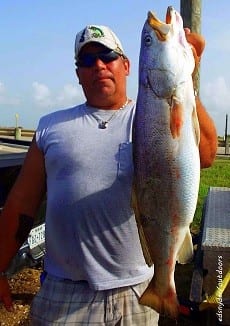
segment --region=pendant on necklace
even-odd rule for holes
[[[106,121],[101,120],[98,125],[99,129],[106,129],[107,128],[108,122]]]

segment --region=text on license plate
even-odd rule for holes
[[[30,249],[32,249],[37,246],[38,246],[45,242],[45,223],[42,224],[32,229],[29,234],[28,238],[28,242]]]

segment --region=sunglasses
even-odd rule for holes
[[[96,53],[87,53],[80,55],[76,63],[77,66],[80,67],[90,67],[94,66],[97,60],[98,59],[99,59],[105,63],[108,63],[113,61],[119,58],[121,55],[116,52],[112,50],[106,49],[106,50]]]

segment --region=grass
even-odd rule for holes
[[[192,231],[198,231],[200,227],[203,206],[210,187],[230,187],[230,157],[222,156],[224,157],[217,157],[211,167],[206,169],[202,169],[201,171],[200,186],[199,190],[197,206],[195,214],[192,225]]]
[[[203,206],[210,187],[230,187],[230,157],[223,156],[216,158],[213,165],[209,168],[201,170],[201,175],[200,184],[197,207],[192,225],[192,231],[195,233],[199,233],[202,215]],[[189,264],[181,265],[177,264],[175,272],[175,280],[177,291],[178,296],[184,299],[189,299],[189,295],[191,284],[192,275],[194,268],[194,262]],[[193,318],[189,316],[180,315],[177,321],[168,318],[160,315],[159,326],[172,326],[176,325],[181,326],[193,326],[208,325],[207,320],[209,315],[207,315],[207,311],[203,311],[205,312],[200,313]],[[215,309],[214,314],[212,318],[213,326],[215,321]]]

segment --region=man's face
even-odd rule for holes
[[[120,56],[116,59],[109,62],[104,62],[103,59],[95,58],[95,62],[89,67],[78,67],[76,71],[79,79],[79,82],[82,86],[86,97],[89,104],[94,106],[101,107],[114,103],[121,101],[126,97],[126,78],[129,74],[129,60]],[[100,53],[108,49],[102,45],[95,43],[89,43],[84,46],[81,50],[80,55],[84,57],[84,55]]]

